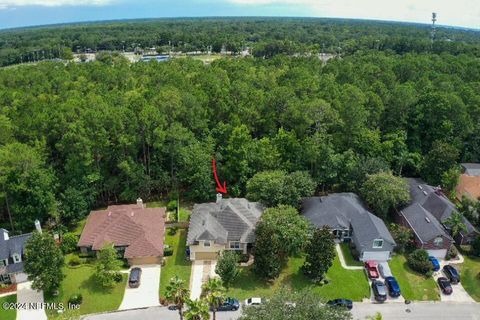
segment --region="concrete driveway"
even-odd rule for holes
[[[439,287],[441,301],[450,302],[475,302],[466,291],[463,287],[461,283],[457,284],[452,284],[452,287],[453,291],[451,295],[444,295]],[[440,277],[446,277],[441,268],[439,271],[434,273],[433,276],[438,287],[437,279]],[[442,261],[440,263],[442,269],[445,264],[449,264]]]
[[[17,302],[20,304],[27,303],[27,307],[29,303],[35,303],[37,304],[35,309],[31,308],[32,309],[21,308],[17,310],[17,320],[47,320],[47,316],[43,307],[44,300],[42,291],[37,291],[31,288],[31,282],[25,282],[17,284]]]
[[[161,269],[160,265],[143,265],[139,266],[132,266],[132,268],[137,267],[142,269],[140,284],[139,288],[130,288],[127,283],[124,296],[121,304],[119,310],[157,306],[159,305],[159,293],[160,275]]]
[[[217,262],[216,260],[211,261],[203,260],[195,260],[192,264],[191,278],[190,283],[190,299],[194,300],[199,298],[201,294],[201,285],[207,281],[211,278],[217,277],[219,276],[215,273],[215,269]]]

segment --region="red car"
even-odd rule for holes
[[[365,267],[369,278],[371,279],[375,279],[379,278],[379,274],[377,268],[377,262],[369,260],[371,261],[365,261]]]

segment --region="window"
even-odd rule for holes
[[[0,267],[6,266],[6,262],[7,264],[6,260],[0,260]]]
[[[440,235],[438,238],[437,236],[434,240],[434,245],[437,247],[442,247],[443,245],[443,239]]]
[[[373,248],[382,248],[383,246],[383,240],[381,239],[375,239],[373,242]]]
[[[211,245],[210,241],[204,241],[204,245],[203,243],[204,247],[210,247]]]
[[[236,241],[232,241],[231,243],[230,241],[230,249],[236,250],[240,250],[241,248],[240,242]]]

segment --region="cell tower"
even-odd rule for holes
[[[434,11],[432,14],[432,24],[431,37],[431,41],[433,42],[435,38],[436,30],[436,26],[435,24],[437,20],[437,15]]]

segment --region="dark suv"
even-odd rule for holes
[[[380,281],[376,280],[375,279],[372,283],[372,287],[374,295],[376,301],[381,302],[382,302],[386,301],[387,297],[387,289],[384,283]]]
[[[140,284],[140,280],[142,271],[141,268],[137,268],[137,267],[131,270],[129,278],[129,287],[134,288],[138,288]]]
[[[334,307],[346,308],[347,310],[351,310],[353,306],[352,300],[346,299],[335,299],[327,302],[327,305]]]
[[[223,304],[218,307],[217,311],[235,311],[239,309],[240,305],[238,300],[233,298],[227,298],[223,303]]]
[[[385,283],[388,289],[390,296],[395,297],[399,297],[401,294],[400,286],[399,285],[395,278],[392,276],[390,276],[385,278]]]
[[[456,269],[452,266],[450,265],[446,265],[443,267],[443,271],[446,276],[450,281],[453,284],[458,284],[460,281],[460,275]]]

